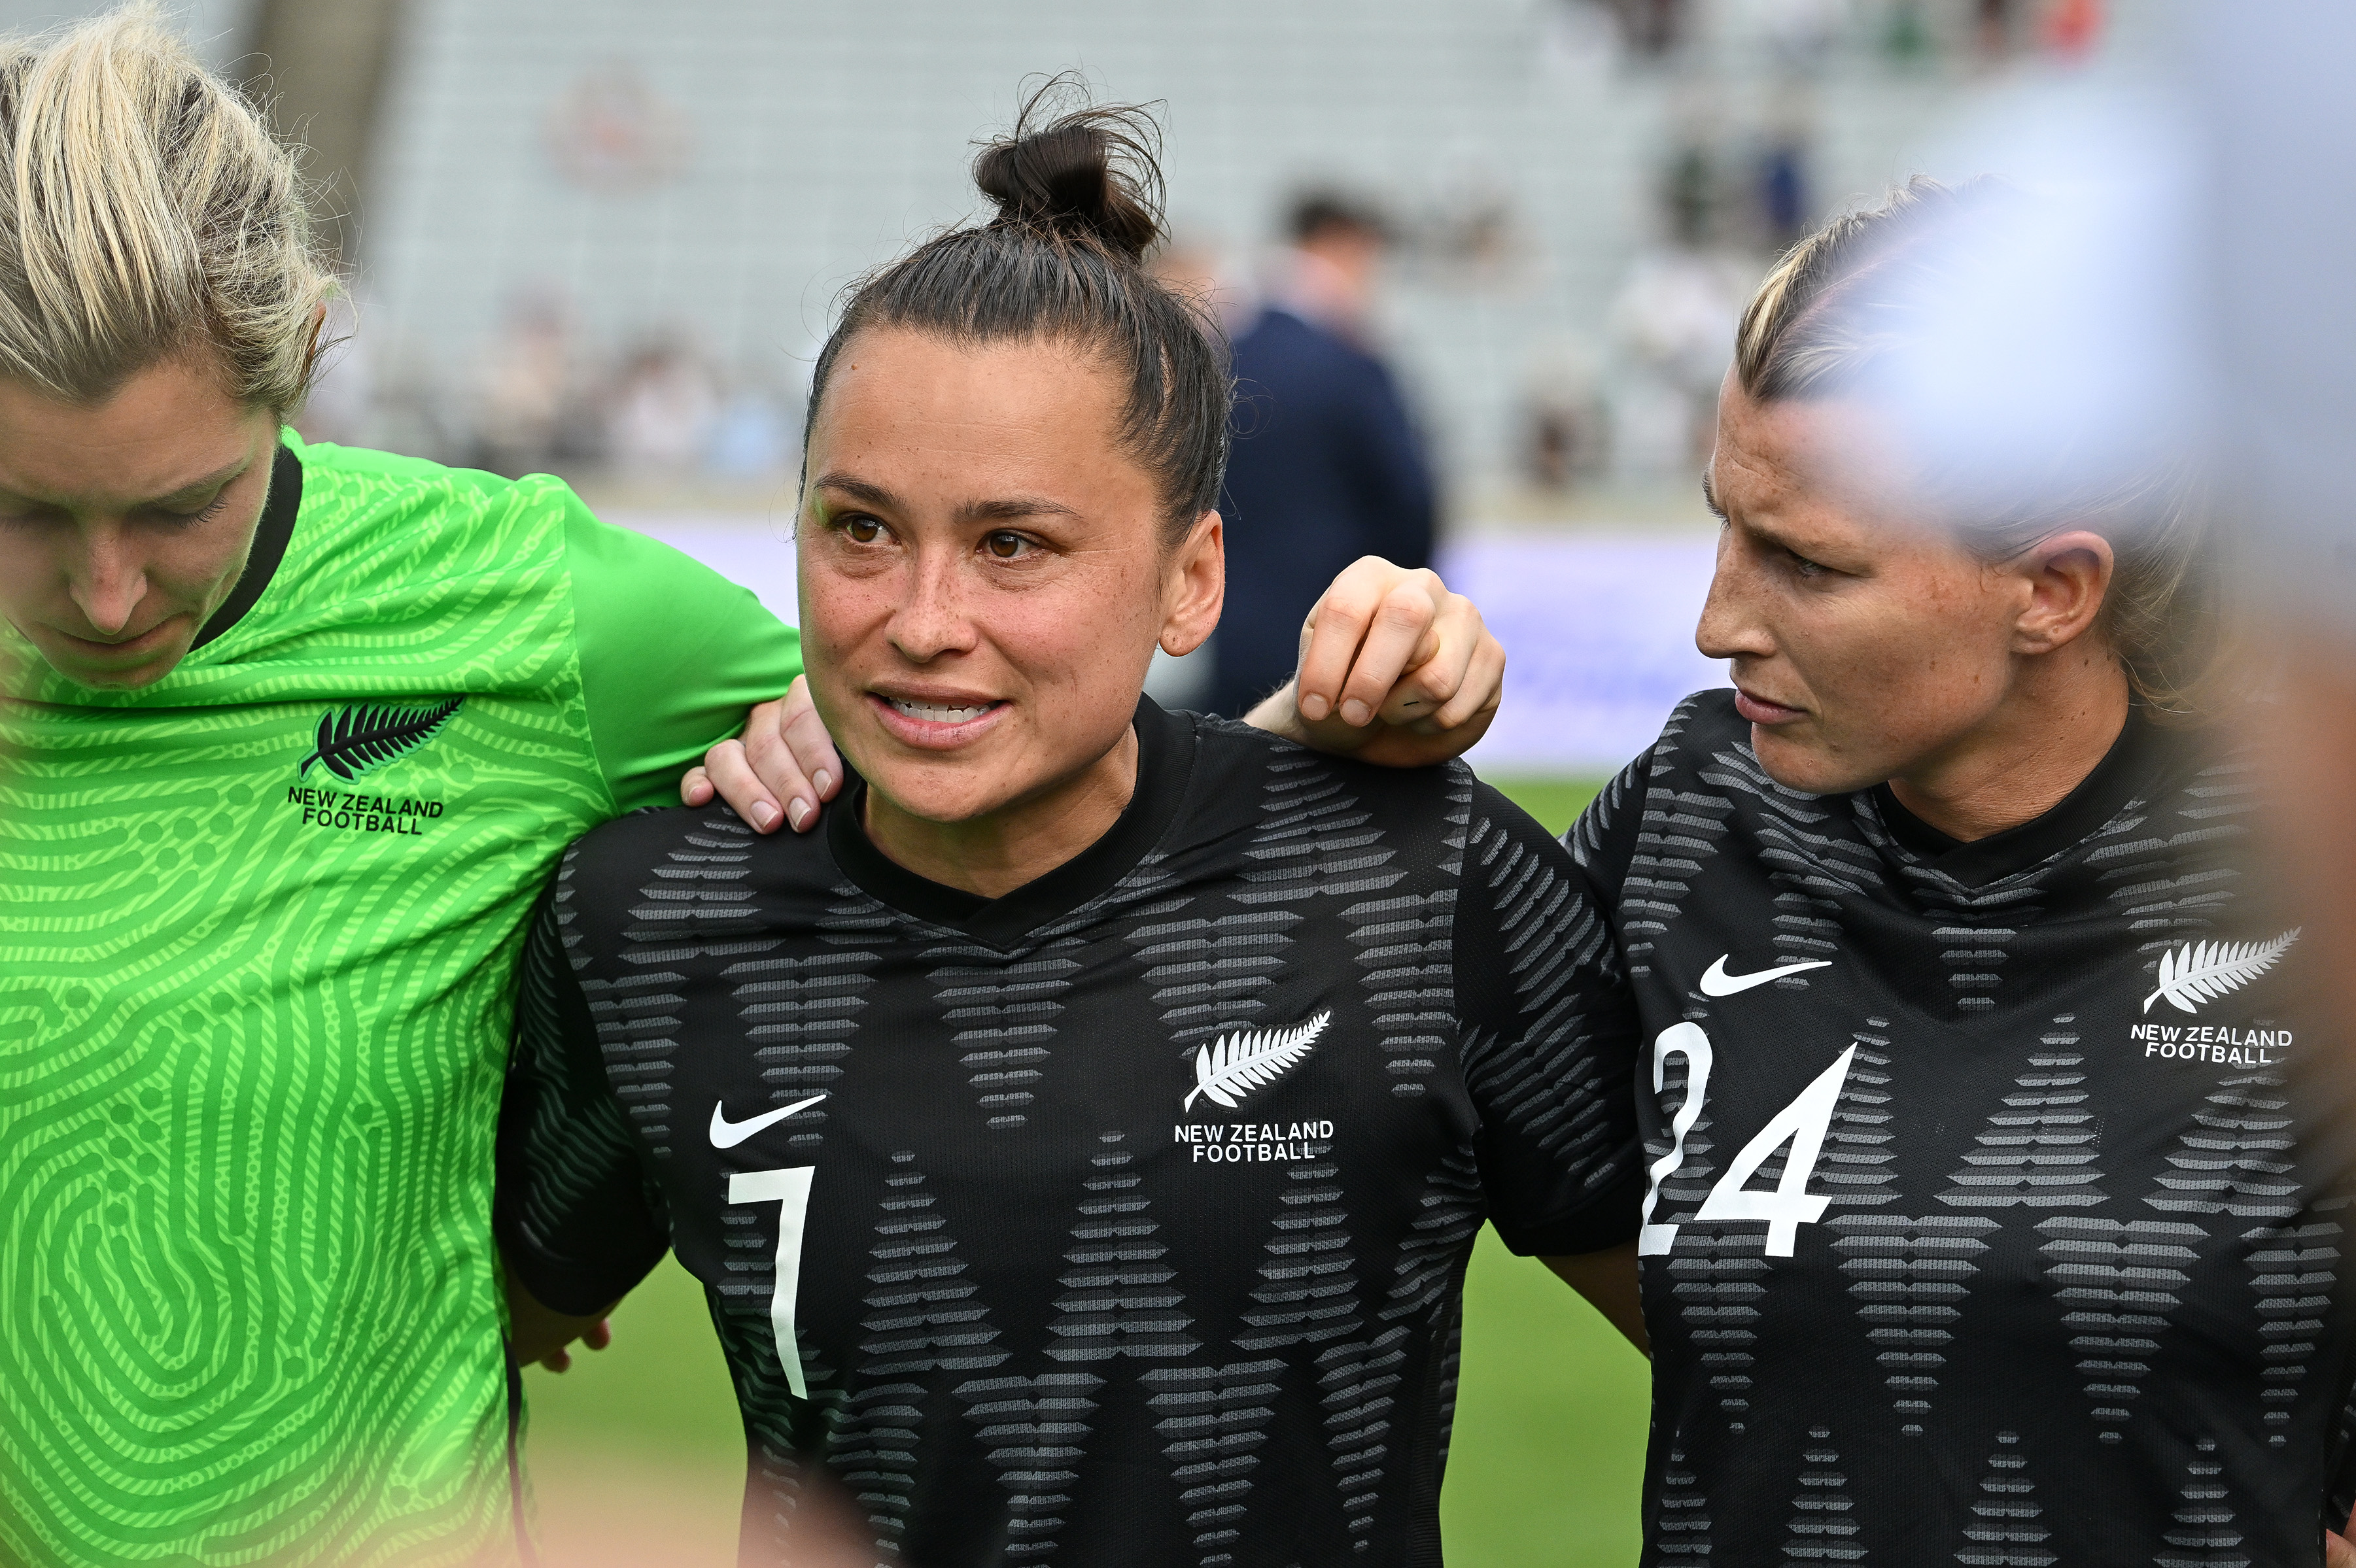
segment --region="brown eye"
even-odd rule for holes
[[[1011,532],[1002,531],[990,534],[985,540],[986,547],[993,556],[1002,560],[1014,558],[1020,553],[1025,542],[1022,536]]]
[[[863,544],[874,542],[880,536],[882,531],[881,525],[872,517],[857,517],[845,521],[844,533],[854,542]]]

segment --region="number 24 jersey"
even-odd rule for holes
[[[2249,774],[2235,762],[2136,717],[2095,773],[2044,817],[1993,838],[1959,845],[1910,816],[1886,790],[1814,797],[1780,788],[1761,769],[1728,692],[1689,699],[1656,745],[1597,799],[1570,837],[1611,921],[1641,1019],[1637,1092],[1649,1170],[1639,1249],[1656,1381],[1645,1500],[1646,1563],[2319,1563],[2324,1520],[2347,1516],[2340,1470],[2351,1321],[2346,1283],[2351,1139],[2349,1071],[2299,1000],[2310,955],[2251,866]]]

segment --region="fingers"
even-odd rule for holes
[[[562,1373],[569,1371],[572,1364],[571,1358],[566,1349],[561,1348],[541,1358],[538,1364],[551,1372]]]
[[[581,1342],[590,1350],[604,1350],[613,1342],[609,1318],[601,1317],[583,1333]]]
[[[1441,601],[1421,582],[1411,581],[1395,586],[1380,600],[1343,688],[1337,712],[1344,721],[1359,727],[1372,722],[1407,672],[1432,660],[1440,648],[1432,626]],[[1436,585],[1439,580],[1429,572],[1418,573]]]
[[[799,832],[816,825],[819,805],[840,791],[843,766],[809,694],[806,677],[798,677],[783,699],[755,707],[744,741],[745,759],[753,774],[771,800],[783,802],[786,819]]]
[[[1303,628],[1297,681],[1301,715],[1312,722],[1322,720],[1339,709],[1345,697],[1344,688],[1362,645],[1390,591],[1413,574],[1376,557],[1363,557],[1343,571],[1321,597]]]
[[[1429,719],[1419,720],[1416,727],[1430,734],[1462,727],[1478,715],[1494,712],[1500,702],[1507,656],[1499,640],[1484,628],[1481,630],[1456,689]]]
[[[716,792],[706,768],[700,763],[691,768],[682,777],[680,784],[681,804],[688,806],[701,806],[710,802]]]
[[[1462,695],[1475,657],[1480,654],[1486,631],[1478,611],[1468,598],[1442,591],[1432,626],[1405,673],[1387,691],[1378,709],[1383,721],[1393,725],[1427,723]]]
[[[718,742],[707,751],[703,766],[718,795],[758,833],[770,833],[786,818],[785,810],[752,770],[741,741],[730,740]]]
[[[1365,557],[1343,571],[1312,611],[1304,633],[1297,682],[1301,714],[1313,723],[1335,712],[1353,726],[1369,723],[1402,672],[1432,657],[1439,645],[1427,637],[1448,594],[1437,576],[1428,571],[1409,571],[1377,558]]]
[[[2356,1547],[2340,1533],[2327,1531],[2325,1534],[2325,1568],[2356,1568]]]

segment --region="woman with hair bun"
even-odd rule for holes
[[[1139,264],[1160,230],[1151,123],[1134,110],[1091,108],[1044,122],[1037,104],[975,165],[996,217],[934,238],[857,285],[815,368],[798,556],[809,691],[854,773],[816,832],[763,839],[720,811],[646,813],[594,831],[569,853],[535,925],[502,1135],[497,1221],[526,1355],[561,1346],[670,1251],[705,1285],[749,1438],[744,1561],[790,1563],[841,1545],[830,1495],[848,1500],[862,1563],[1433,1563],[1464,1262],[1484,1217],[1519,1251],[1547,1255],[1624,1322],[1641,1170],[1626,1072],[1600,1057],[1626,1034],[1616,1001],[1593,1014],[1569,987],[1607,944],[1564,848],[1461,765],[1392,771],[1317,754],[1258,729],[1163,710],[1141,693],[1155,647],[1183,655],[1211,633],[1224,589],[1218,491],[1231,396],[1216,330]]]
[[[746,592],[651,539],[600,524],[556,478],[509,479],[301,440],[284,427],[310,385],[331,274],[313,244],[294,157],[234,88],[206,72],[150,8],[132,7],[43,37],[0,39],[0,1562],[42,1563],[505,1562],[523,1557],[513,1447],[521,1409],[490,1239],[492,1158],[522,927],[562,847],[596,824],[669,797],[686,767],[761,708],[722,783],[755,824],[817,815],[804,779],[775,771],[776,698],[801,668],[797,639]],[[1479,643],[1477,617],[1419,579],[1418,634]],[[1356,584],[1381,598],[1406,575],[1367,571]]]

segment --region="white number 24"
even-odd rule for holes
[[[1771,1257],[1793,1256],[1798,1225],[1819,1221],[1831,1198],[1806,1192],[1857,1047],[1851,1046],[1742,1147],[1692,1217],[1694,1221],[1757,1220],[1768,1221],[1764,1253]],[[1653,1078],[1655,1095],[1664,1088],[1667,1061],[1672,1052],[1685,1057],[1687,1067],[1686,1096],[1671,1124],[1673,1147],[1651,1166],[1638,1247],[1642,1256],[1669,1253],[1679,1225],[1652,1221],[1663,1182],[1684,1163],[1686,1139],[1702,1114],[1714,1057],[1708,1035],[1693,1022],[1681,1022],[1661,1032],[1655,1043]],[[1762,1165],[1787,1142],[1793,1146],[1778,1182],[1772,1189],[1753,1190],[1747,1187]]]

